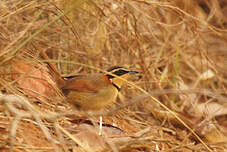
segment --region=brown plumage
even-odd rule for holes
[[[115,75],[121,77],[122,78],[127,79],[132,75],[130,74],[135,74],[139,72],[135,71],[132,71],[120,66],[116,66],[110,67],[107,71],[113,74],[115,74],[114,75],[108,74],[94,74],[82,75],[74,76],[74,77],[67,80],[64,80],[56,68],[52,63],[48,62],[47,62],[50,68],[54,72],[56,80],[57,83],[60,89],[62,89],[62,90],[66,97],[66,101],[70,103],[79,109],[84,110],[97,110],[101,109],[116,100],[118,92],[119,92],[121,87],[125,82],[115,76]],[[41,50],[40,53],[43,58],[47,60],[49,60],[49,58],[45,51]]]
[[[116,100],[118,93],[119,92],[121,87],[125,82],[125,81],[115,76],[118,76],[122,78],[127,79],[132,75],[130,74],[135,74],[139,72],[135,71],[131,71],[119,66],[114,66],[106,70],[114,75],[108,74],[97,74],[79,75],[65,81],[52,63],[48,62],[47,62],[49,66],[53,71],[55,73],[56,81],[58,85],[62,90],[66,97],[66,101],[70,103],[75,107],[80,110],[99,110],[103,108]],[[46,53],[45,51],[41,51],[40,53],[44,59],[49,60],[49,58]],[[102,131],[102,116],[100,116],[100,126],[99,135],[101,135]]]
[[[61,88],[66,97],[67,102],[71,103],[75,107],[81,110],[99,110],[108,105],[116,100],[119,90],[124,83],[124,81],[120,80],[120,79],[108,74],[109,75],[99,74],[91,74],[87,75],[79,75],[71,79],[66,81],[62,88]],[[113,67],[108,71],[116,75],[126,79],[132,74],[139,73],[135,71],[131,71],[121,67]]]

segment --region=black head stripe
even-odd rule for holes
[[[109,68],[108,67],[107,72],[110,72],[119,76],[121,76],[116,73],[116,72],[123,68],[122,66],[113,66]],[[114,78],[114,76],[109,74],[105,75],[110,79]]]
[[[114,75],[121,76],[125,74],[129,73],[129,71],[122,69],[117,69],[119,68],[115,69],[114,69],[108,72],[110,72],[114,74]],[[114,78],[114,76],[109,74],[105,75],[110,79]]]
[[[130,72],[122,69],[120,69],[115,71],[112,73],[118,76],[124,75],[125,74]]]
[[[109,79],[113,79],[115,77],[112,75],[108,74],[106,75]]]

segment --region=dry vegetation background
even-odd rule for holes
[[[227,0],[221,0],[123,0],[96,0],[92,1],[74,0],[19,0],[0,0],[0,7],[0,151],[47,151],[120,151],[124,152],[153,151],[227,151],[227,37]],[[99,72],[113,65],[122,65],[140,71],[142,78],[132,80],[133,84],[124,86],[116,104],[111,106],[104,117],[104,127],[103,136],[97,136],[97,125],[93,125],[88,121],[77,124],[78,116],[64,100],[62,95],[56,86],[55,80],[43,59],[40,55],[40,51],[46,51],[62,75]],[[176,117],[180,118],[192,128],[191,132],[183,123],[178,121]],[[96,124],[98,117],[91,116],[86,118]],[[162,103],[175,112],[175,116],[165,108],[159,104]],[[151,97],[144,92],[138,89],[138,86],[150,93]],[[74,116],[65,116],[67,112],[74,113]],[[129,105],[120,108],[124,104]],[[114,123],[116,127],[110,126]],[[201,138],[196,137],[194,133]]]

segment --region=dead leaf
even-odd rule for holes
[[[227,115],[227,106],[225,105],[223,105],[217,102],[207,102],[209,103],[205,103],[197,104],[196,108],[199,113],[204,114],[209,118],[211,119],[212,118],[217,117],[215,116]]]
[[[35,97],[40,99],[41,98],[46,97],[44,96],[50,97],[54,96],[56,94],[54,88],[56,88],[56,84],[51,78],[50,74],[48,73],[46,68],[40,64],[33,65],[31,64],[25,64],[21,61],[16,61],[14,64],[13,68],[12,66],[12,73],[19,73],[17,74],[13,74],[12,76],[13,80],[17,80],[16,81],[19,86],[24,92],[24,94]]]
[[[80,125],[77,129],[80,131],[78,133],[74,135],[77,139],[79,139],[82,144],[87,146],[93,150],[94,151],[99,151],[105,148],[106,144],[105,140],[94,131],[94,127],[90,125],[84,124]]]
[[[96,128],[92,125],[88,124],[83,123],[85,124],[81,124],[73,129],[73,130],[77,130],[77,133],[73,135],[85,146],[90,148],[88,149],[92,149],[92,151],[100,151],[104,149],[110,142],[117,143],[124,141],[129,141],[130,137],[128,136],[120,130],[118,128],[107,126],[104,125],[102,129],[102,136],[98,135],[99,129],[100,128]],[[74,148],[76,148],[75,146]]]

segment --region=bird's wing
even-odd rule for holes
[[[67,81],[66,82],[64,86],[62,88],[63,92],[66,93],[70,91],[74,91],[90,93],[96,93],[101,89],[106,86],[105,80],[103,79],[102,75],[98,74],[96,75],[92,74],[94,75],[80,75],[71,79]]]

